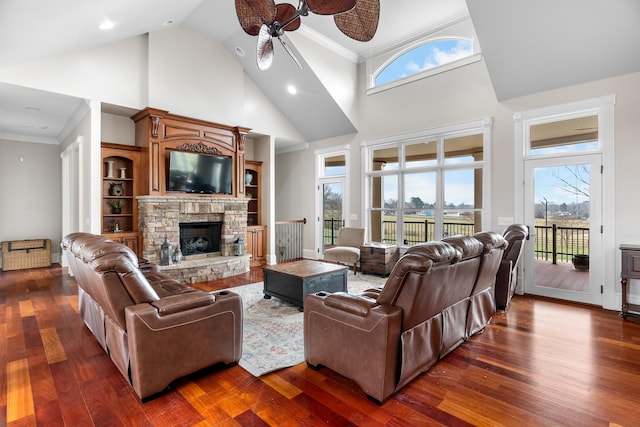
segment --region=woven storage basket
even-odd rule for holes
[[[51,265],[51,241],[48,239],[39,239],[35,240],[28,240],[8,241],[2,242],[2,271],[25,269],[41,267],[47,267]]]

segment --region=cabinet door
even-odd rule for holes
[[[266,233],[264,228],[256,228],[254,232],[255,244],[254,250],[255,254],[255,258],[260,261],[264,261],[266,258]]]
[[[123,236],[120,242],[127,246],[131,249],[137,254],[138,252],[138,236],[134,235],[130,236]]]
[[[252,256],[251,263],[254,264],[264,263],[266,260],[266,226],[247,227],[247,253]]]

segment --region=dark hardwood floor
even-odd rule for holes
[[[15,426],[116,426],[120,425],[161,426],[365,425],[530,426],[640,426],[640,323],[634,320],[622,320],[616,312],[585,306],[529,297],[515,297],[508,312],[497,313],[487,328],[457,349],[380,407],[369,401],[358,386],[327,369],[312,371],[304,363],[257,379],[238,366],[227,369],[209,369],[176,381],[171,388],[153,400],[142,404],[79,318],[76,282],[62,267],[0,273],[0,425]],[[198,285],[205,289],[220,289],[262,280],[261,268],[253,268],[250,273],[229,279]]]

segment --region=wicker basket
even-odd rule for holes
[[[36,240],[28,240],[8,241],[2,242],[2,271],[15,270],[51,266],[51,241],[48,239],[38,239]]]

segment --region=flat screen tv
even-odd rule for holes
[[[167,191],[206,194],[232,194],[233,162],[232,157],[210,155],[197,153],[193,153],[170,150],[169,162],[168,166]]]

